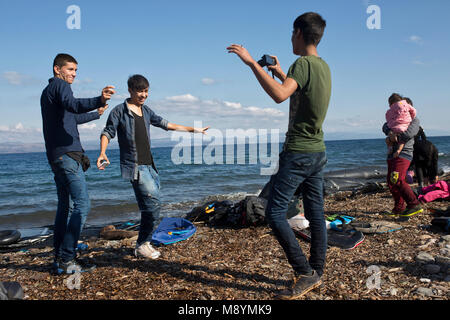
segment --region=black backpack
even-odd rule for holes
[[[265,224],[265,210],[267,202],[266,199],[254,196],[247,196],[247,197],[234,205],[228,212],[226,221],[227,225],[235,227],[240,227],[259,226]]]
[[[186,219],[192,222],[201,221],[205,221],[211,224],[216,224],[220,223],[226,219],[228,209],[233,206],[233,202],[228,200],[224,200],[226,201],[221,201],[209,202],[202,205],[194,208],[186,215]]]

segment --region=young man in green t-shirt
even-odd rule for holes
[[[282,70],[275,56],[276,65],[268,67],[282,83],[277,82],[255,61],[244,47],[235,44],[228,47],[228,52],[237,54],[245,64],[250,67],[262,87],[276,103],[281,103],[290,97],[289,124],[283,149],[279,158],[279,171],[270,179],[270,193],[266,209],[266,218],[294,270],[294,283],[292,287],[279,295],[280,299],[296,299],[320,285],[326,258],[327,236],[323,205],[323,169],[327,161],[323,136],[322,125],[326,115],[331,93],[331,77],[330,70],[326,62],[318,56],[317,47],[322,37],[326,23],[318,13],[307,12],[294,21],[292,39],[293,53],[300,56],[290,67],[287,76]],[[309,262],[305,257],[292,230],[287,222],[286,214],[290,200],[299,186],[301,187],[306,218],[309,220],[311,233],[311,245]]]

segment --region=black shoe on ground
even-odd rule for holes
[[[422,213],[424,211],[421,205],[420,204],[410,208],[406,208],[400,215],[400,217],[409,217],[419,213]]]
[[[86,263],[83,261],[78,259],[74,259],[68,262],[64,262],[60,261],[59,266],[58,265],[56,274],[73,274],[79,272],[90,272],[96,269],[96,265]]]
[[[314,269],[311,275],[294,275],[294,282],[291,288],[281,293],[277,297],[278,299],[287,300],[292,300],[297,299],[301,297],[312,290],[318,287],[322,284],[320,277]]]

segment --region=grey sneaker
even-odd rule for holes
[[[294,282],[292,286],[289,290],[284,291],[277,296],[278,299],[287,300],[292,300],[297,299],[301,297],[312,290],[318,287],[322,284],[320,277],[314,269],[312,275],[294,275]]]
[[[151,259],[156,259],[160,256],[160,252],[158,251],[150,245],[150,241],[149,243],[148,241],[136,246],[135,252],[135,256],[138,257],[143,257]]]

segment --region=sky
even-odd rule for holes
[[[328,24],[318,49],[319,55],[329,64],[332,75],[332,96],[323,129],[327,140],[383,137],[381,129],[388,106],[387,99],[391,93],[397,92],[412,99],[421,123],[428,135],[450,135],[449,119],[450,95],[450,39],[448,29],[449,1],[389,0],[355,0],[277,1],[139,1],[86,1],[82,0],[34,1],[0,1],[0,37],[1,41],[0,78],[0,143],[43,143],[40,96],[52,75],[52,62],[56,54],[62,52],[72,54],[79,62],[76,82],[72,86],[75,98],[98,96],[105,85],[114,85],[117,91],[102,119],[80,126],[82,141],[97,140],[111,109],[128,97],[126,82],[131,74],[142,74],[150,80],[150,95],[146,104],[158,114],[171,122],[191,126],[196,122],[223,131],[227,129],[278,129],[285,133],[288,123],[289,101],[277,104],[264,92],[248,67],[236,55],[227,53],[226,47],[232,43],[243,44],[257,61],[264,53],[277,56],[285,73],[297,57],[292,53],[291,36],[293,22],[298,15],[310,11],[319,12]],[[75,4],[80,10],[79,29],[69,29],[66,21],[73,22],[73,12],[66,9]],[[374,22],[373,11],[366,12],[371,4],[379,7],[379,28],[368,28],[368,22]],[[167,138],[170,134],[158,128],[152,128],[152,138]]]

